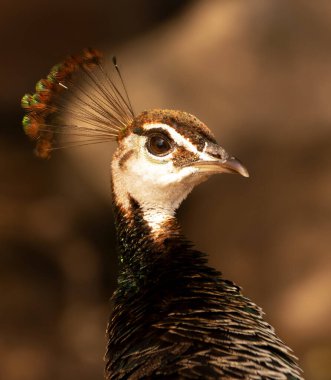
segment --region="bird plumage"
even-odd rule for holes
[[[264,320],[262,310],[242,294],[240,288],[230,281],[225,280],[219,272],[208,266],[205,254],[198,251],[183,236],[175,214],[181,203],[195,186],[217,173],[238,173],[247,178],[248,172],[240,161],[228,154],[217,142],[209,128],[194,116],[182,111],[153,109],[135,116],[116,62],[114,64],[122,86],[122,91],[105,71],[101,63],[101,53],[87,48],[80,56],[71,56],[61,64],[53,67],[49,75],[38,83],[35,94],[23,96],[22,105],[27,113],[23,120],[24,131],[33,139],[37,139],[37,155],[47,159],[56,145],[56,136],[61,133],[86,138],[87,144],[116,139],[118,145],[112,160],[112,187],[120,266],[117,289],[112,297],[114,306],[107,329],[108,338],[105,376],[109,380],[172,379],[249,379],[302,380],[302,373],[292,352],[276,335],[274,329]],[[75,84],[75,77],[79,74],[80,85]],[[71,99],[64,101],[66,92]]]
[[[120,259],[120,270],[118,286],[113,298],[114,308],[108,327],[108,339],[106,374],[108,379],[258,379],[301,379],[300,371],[292,353],[276,335],[272,327],[263,320],[261,309],[241,294],[240,288],[231,282],[223,279],[220,273],[208,266],[205,254],[197,251],[183,236],[174,214],[156,228],[145,219],[146,211],[130,194],[130,188],[126,189],[128,200],[125,206],[119,202],[115,185],[114,204]],[[169,126],[186,138],[202,153],[207,143],[216,144],[214,138],[198,120],[192,116],[176,111],[157,111],[144,112],[136,118],[131,132],[143,137],[146,126],[148,131],[150,125]],[[113,169],[121,158],[115,152]],[[186,129],[186,119],[194,122]],[[161,192],[166,186],[155,187]],[[114,178],[115,183],[121,175],[117,174]],[[132,153],[131,160],[136,160]],[[144,179],[141,184],[144,190]]]

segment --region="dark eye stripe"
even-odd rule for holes
[[[188,150],[181,146],[179,146],[173,156],[172,160],[175,167],[184,167],[198,160],[199,159],[199,155],[192,152]]]

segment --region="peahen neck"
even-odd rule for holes
[[[197,366],[201,365],[203,375],[193,378],[274,379],[295,380],[302,379],[296,360],[292,353],[277,337],[274,331],[262,318],[262,312],[255,304],[241,294],[240,289],[230,281],[222,279],[220,273],[207,265],[204,254],[193,249],[183,237],[175,217],[168,220],[168,225],[155,239],[155,233],[145,220],[143,210],[137,201],[130,199],[130,209],[124,209],[117,204],[115,199],[115,211],[120,260],[120,270],[118,287],[113,296],[114,307],[107,330],[108,340],[106,359],[106,375],[108,380],[129,378],[135,370],[138,375],[133,379],[152,378],[162,363],[164,372],[172,371],[167,379],[179,378],[176,365],[196,360]]]
[[[205,259],[203,254],[191,249],[191,244],[183,236],[178,222],[175,216],[168,217],[158,229],[151,228],[145,217],[144,211],[137,201],[130,197],[130,207],[126,209],[116,203],[116,197],[114,203],[115,222],[117,234],[119,257],[119,266],[120,270],[118,280],[119,289],[121,293],[136,293],[147,287],[152,285],[157,286],[159,279],[167,275],[172,276],[179,271],[184,276],[186,271],[192,271],[192,268],[205,267]]]

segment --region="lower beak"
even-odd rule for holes
[[[247,170],[244,166],[239,160],[234,157],[230,157],[226,160],[204,161],[198,161],[190,165],[191,166],[198,168],[200,172],[204,172],[212,174],[221,173],[234,173],[242,175],[244,177],[249,177],[249,174]]]

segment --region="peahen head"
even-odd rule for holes
[[[93,49],[85,49],[80,55],[68,57],[65,61],[54,66],[46,78],[39,81],[36,86],[36,93],[23,95],[22,107],[27,111],[22,123],[26,134],[37,142],[36,153],[40,158],[49,158],[52,151],[58,148],[104,142],[111,140],[116,141],[118,145],[112,161],[112,177],[115,202],[122,212],[129,213],[132,200],[138,203],[144,218],[152,230],[158,230],[168,219],[173,217],[175,211],[194,186],[202,182],[214,173],[238,173],[248,178],[248,172],[240,162],[219,146],[210,130],[194,116],[181,111],[153,109],[135,116],[120,72],[115,59],[113,59],[113,74],[109,74],[102,65],[102,53]],[[69,136],[69,141],[58,139],[59,135]]]
[[[142,209],[145,219],[152,230],[157,230],[170,218],[172,218],[179,205],[196,185],[206,180],[210,175],[218,173],[238,173],[247,178],[248,173],[244,166],[235,158],[229,154],[218,144],[210,130],[194,116],[183,111],[154,109],[155,110],[146,111],[135,117],[132,122],[118,138],[118,146],[112,161],[112,176],[115,201],[124,212],[129,212],[131,200],[134,199]]]

